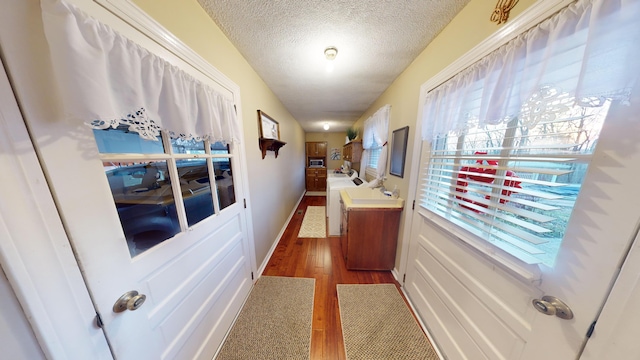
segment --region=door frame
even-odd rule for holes
[[[0,262],[46,357],[51,359],[64,358],[76,358],[79,353],[81,358],[112,359],[112,355],[103,332],[96,324],[96,312],[70,242],[62,222],[32,141],[1,62],[0,63],[0,145],[0,164],[6,163],[5,167],[9,183],[24,191],[18,192],[5,184],[3,175],[2,199],[14,199],[30,206],[29,211],[17,211],[0,207]],[[243,199],[251,271],[257,273],[254,238],[243,122],[240,87],[129,0],[68,0],[82,9],[101,7],[139,33],[156,43],[165,50],[167,56],[176,58],[191,66],[187,71],[197,78],[204,76],[214,80],[221,88],[233,95],[240,130],[240,142],[234,149],[242,177],[235,180],[241,184],[238,190],[238,203]],[[34,253],[33,248],[43,249]]]
[[[103,331],[95,323],[96,313],[48,185],[13,92],[0,60],[0,164],[4,170],[1,175],[0,198],[13,206],[0,208],[0,263],[45,356],[50,359],[80,358],[112,359]]]

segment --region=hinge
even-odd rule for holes
[[[591,337],[594,331],[596,323],[596,321],[594,321],[590,326],[587,332],[586,337],[589,338]]]
[[[247,208],[246,199],[246,198],[243,199],[244,206],[245,210]]]
[[[403,277],[402,281],[404,285],[406,278],[406,272],[403,276]]]
[[[412,206],[412,210],[416,209],[415,208],[415,200],[413,200]]]
[[[255,273],[251,272],[251,277],[252,281],[254,278],[254,274]]]
[[[96,324],[99,328],[103,328],[103,322],[99,313],[96,312],[96,315],[95,320]]]

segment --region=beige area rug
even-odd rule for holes
[[[305,195],[308,196],[326,196],[326,192],[324,191],[306,191]]]
[[[338,284],[337,288],[339,305],[346,355],[348,360],[403,359],[418,359],[439,360],[438,356],[407,306],[396,287],[392,284],[358,285],[350,285]]]
[[[261,359],[261,360],[304,359],[310,359],[310,349],[314,292],[315,288],[315,279],[283,277],[262,276],[255,285],[222,347],[216,359],[227,360],[231,359],[236,360]]]
[[[326,215],[324,206],[308,206],[305,213],[298,236],[298,238],[322,238],[326,237]]]

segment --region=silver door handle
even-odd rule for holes
[[[132,290],[122,295],[115,303],[112,310],[116,313],[122,312],[126,310],[130,310],[132,311],[136,310],[142,306],[146,300],[146,295],[137,293],[139,291]]]
[[[542,299],[533,299],[532,302],[533,305],[538,311],[547,315],[554,315],[560,318],[567,320],[572,319],[574,316],[572,311],[568,305],[561,300],[553,296],[547,296],[542,296]]]

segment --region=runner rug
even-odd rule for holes
[[[300,230],[298,234],[298,238],[326,238],[326,219],[325,206],[308,206],[305,213]]]
[[[258,359],[262,360],[303,359],[309,359],[312,325],[312,319],[315,279],[283,277],[262,276],[256,283],[220,351],[216,359],[225,360],[231,359],[235,360]]]
[[[339,284],[337,288],[340,315],[341,319],[346,355],[348,360],[403,359],[416,359],[439,360],[437,354],[410,311],[394,284],[349,285]]]

